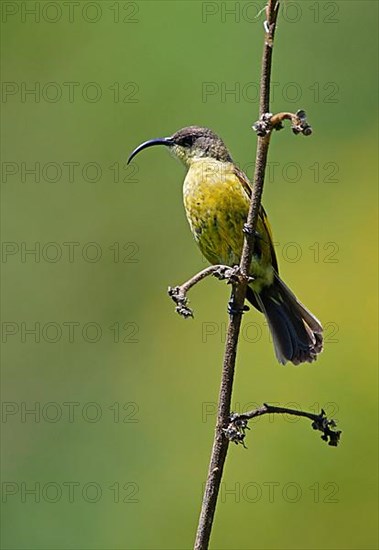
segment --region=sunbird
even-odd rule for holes
[[[232,267],[239,264],[244,240],[244,228],[247,218],[252,190],[252,185],[245,174],[234,163],[222,139],[209,129],[196,126],[190,126],[179,130],[170,137],[152,139],[141,144],[130,155],[128,163],[141,151],[151,146],[164,145],[178,158],[184,163],[188,170],[183,185],[183,194],[185,211],[193,235],[203,255],[212,265],[221,264]],[[296,365],[301,363],[314,361],[323,348],[322,326],[318,319],[300,302],[279,276],[278,265],[273,243],[272,233],[265,210],[261,205],[255,236],[254,251],[249,274],[253,279],[247,288],[246,298],[254,307],[265,315],[273,340],[275,352],[279,363],[284,364],[289,361]]]

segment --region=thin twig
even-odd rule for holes
[[[237,265],[233,268],[222,264],[213,265],[206,268],[195,275],[190,279],[181,285],[168,288],[168,294],[177,305],[176,310],[183,318],[193,317],[193,313],[192,309],[188,307],[188,301],[187,294],[190,289],[206,277],[212,275],[221,280],[227,280],[231,283],[235,282],[239,269]]]
[[[321,438],[331,446],[337,446],[342,432],[338,430],[333,430],[336,426],[336,421],[328,419],[324,410],[322,409],[320,414],[317,414],[301,410],[271,405],[264,403],[262,407],[253,410],[246,413],[238,414],[231,414],[229,426],[224,431],[225,435],[236,444],[240,443],[244,445],[245,431],[248,427],[248,420],[268,414],[286,414],[294,416],[307,418],[312,421],[312,428],[323,433]]]
[[[228,327],[223,364],[221,384],[219,395],[217,419],[214,440],[195,543],[194,550],[204,550],[208,548],[222,475],[229,444],[229,440],[225,435],[224,431],[229,423],[231,401],[237,348],[250,265],[253,253],[255,233],[260,207],[271,132],[263,137],[258,137],[258,142],[256,158],[253,191],[247,221],[242,254],[240,264],[241,277],[239,282],[234,285],[234,293],[235,313],[231,315]],[[279,6],[279,0],[269,0],[266,9],[265,36],[260,87],[260,118],[269,111],[271,72],[273,43]]]
[[[312,134],[312,127],[308,124],[306,114],[304,110],[299,110],[295,113],[287,112],[278,113],[274,115],[270,113],[263,113],[258,121],[253,126],[254,131],[261,137],[269,136],[273,130],[280,130],[284,128],[283,121],[286,120],[291,120],[292,124],[292,131],[296,134],[301,134],[308,136]]]

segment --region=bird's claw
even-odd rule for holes
[[[234,297],[233,297],[229,300],[227,310],[229,315],[233,316],[234,315],[238,314],[242,314],[250,309],[249,306],[245,305],[244,305],[240,308],[238,308],[236,307]]]
[[[256,230],[252,230],[248,224],[246,222],[243,226],[243,233],[248,235],[252,235],[257,238],[262,238],[261,234]]]

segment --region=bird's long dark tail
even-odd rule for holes
[[[257,309],[263,312],[267,320],[272,335],[276,355],[279,362],[284,365],[288,360],[297,365],[301,363],[314,361],[323,348],[322,326],[315,316],[301,303],[275,272],[273,285],[263,289],[259,294],[254,292],[252,288],[248,286],[247,298]]]

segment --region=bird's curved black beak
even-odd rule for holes
[[[132,152],[127,161],[128,165],[134,157],[141,151],[146,148],[153,146],[158,145],[172,146],[174,144],[173,140],[169,137],[165,138],[158,138],[146,141],[140,145]]]

